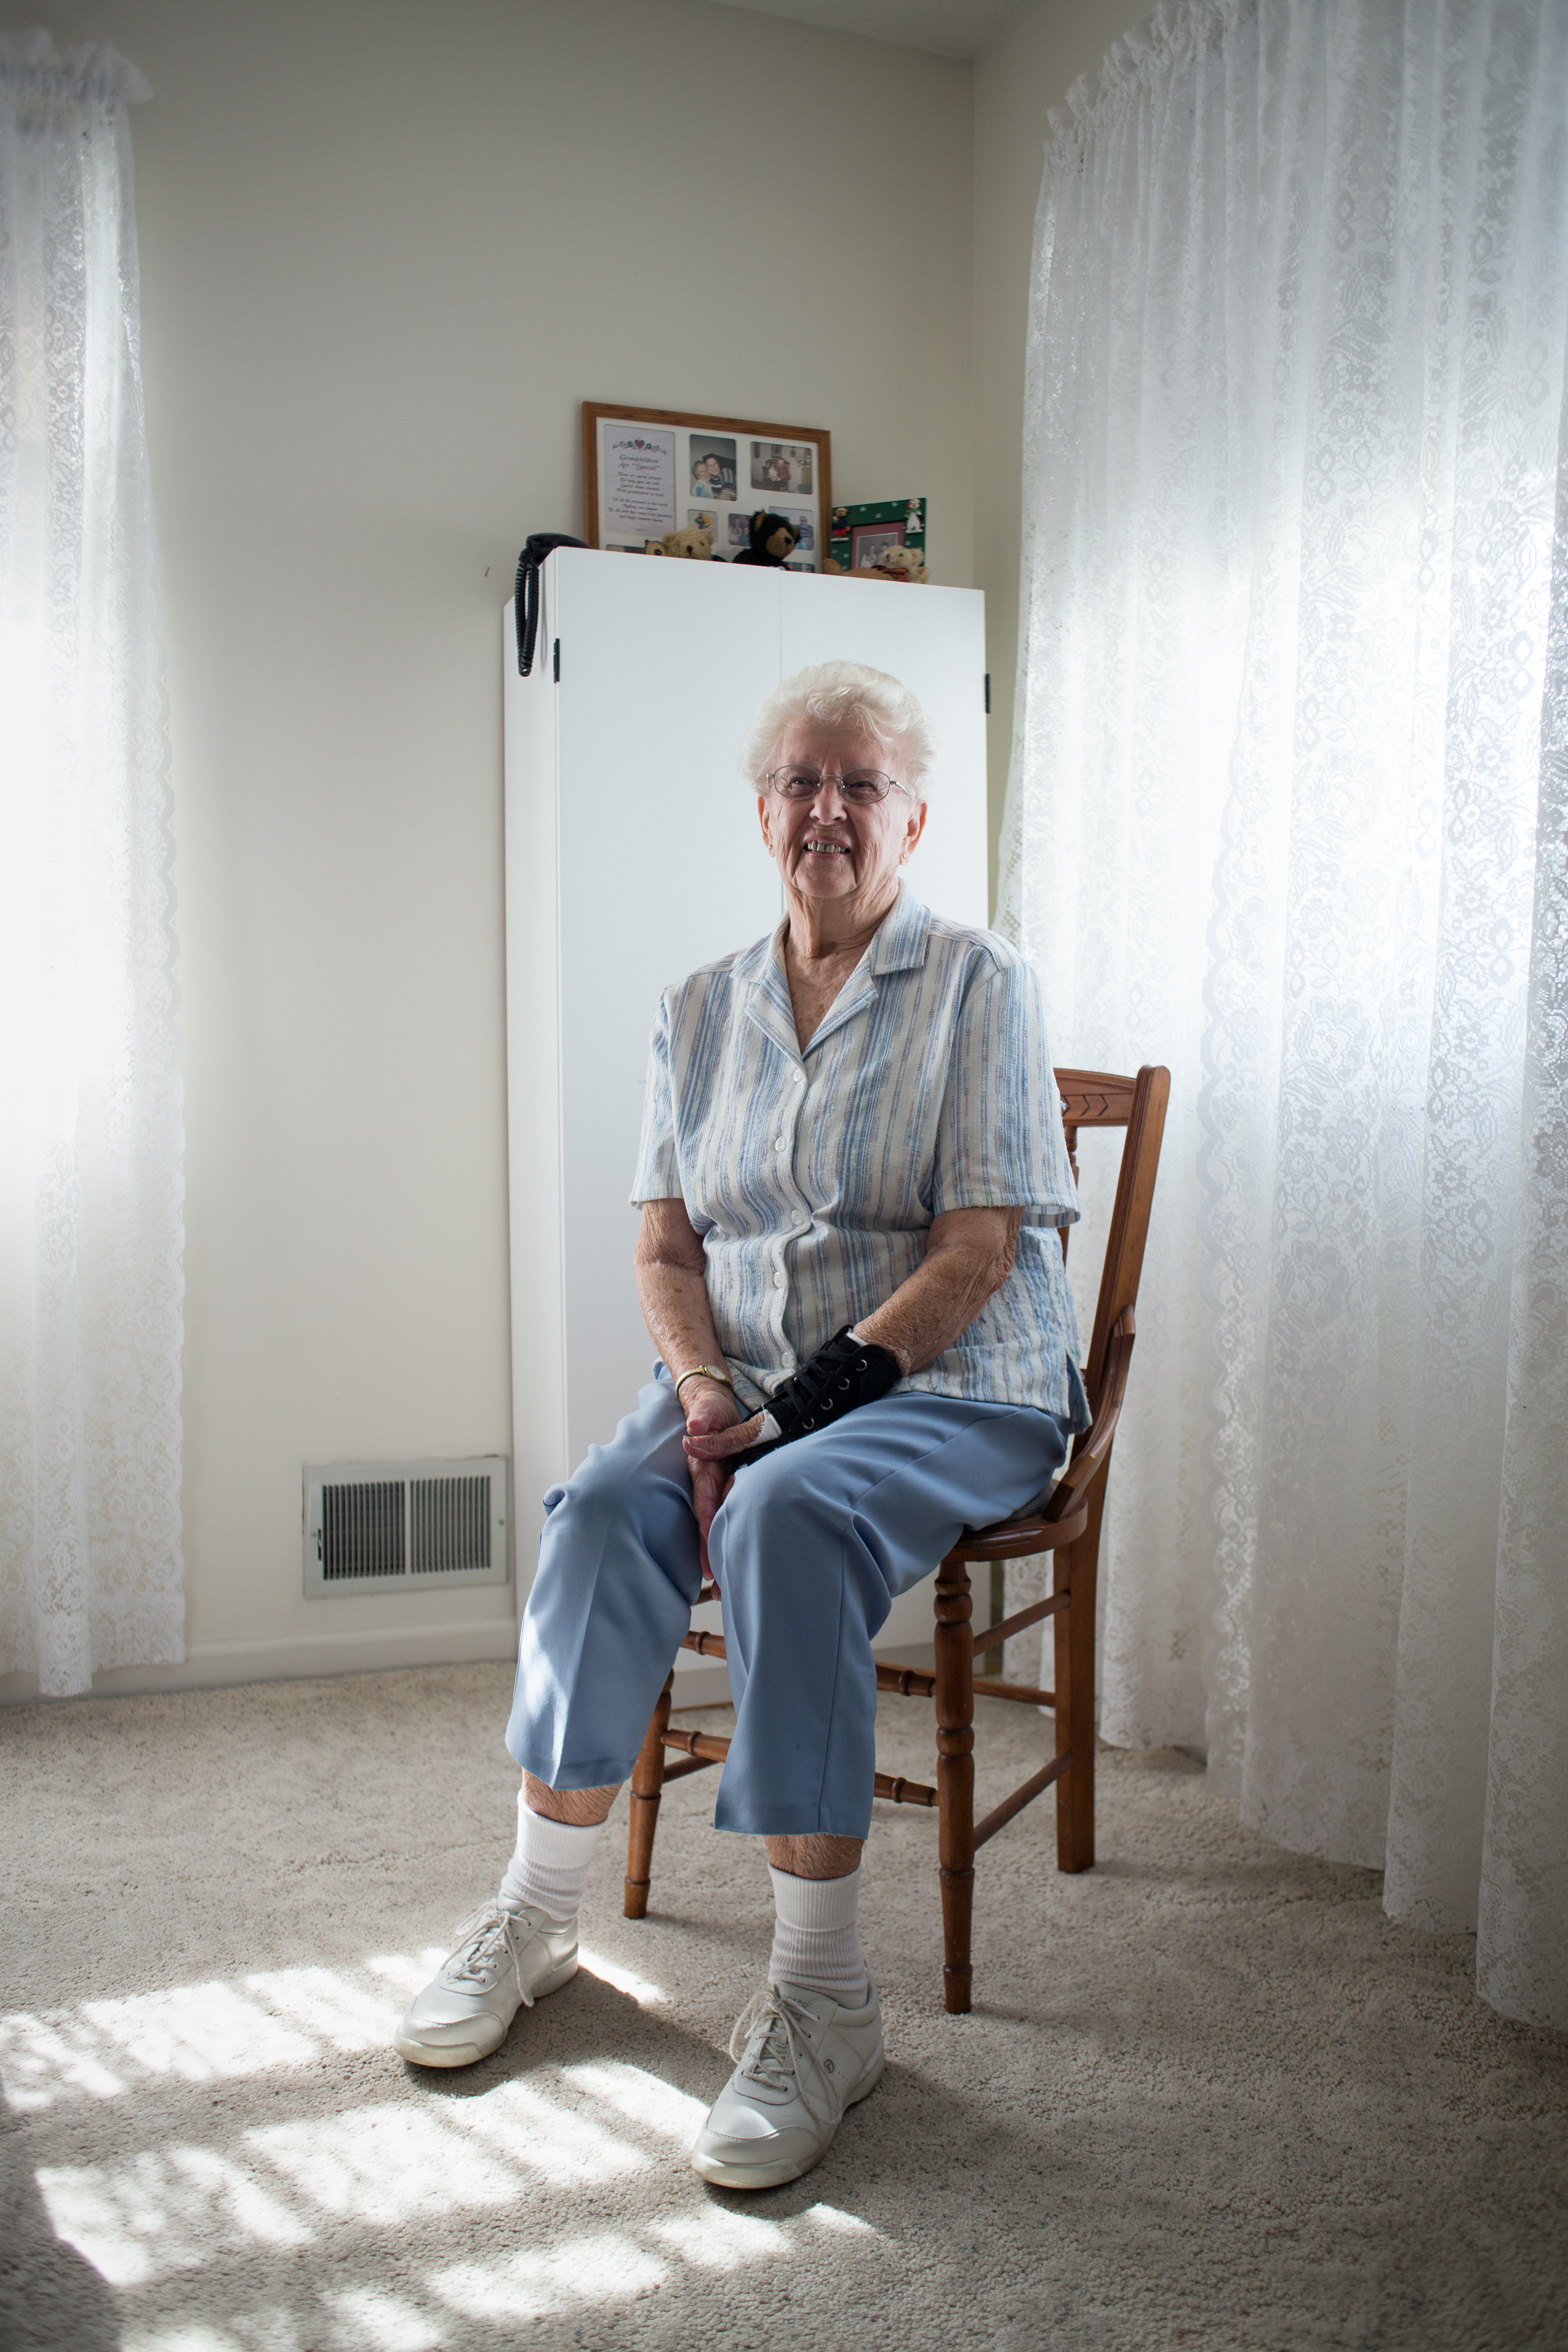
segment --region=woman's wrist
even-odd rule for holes
[[[879,1309],[871,1316],[862,1318],[858,1324],[850,1328],[849,1337],[864,1344],[879,1347],[893,1357],[899,1365],[900,1377],[908,1377],[917,1367],[910,1357],[906,1348],[897,1343],[896,1339],[877,1332],[871,1327],[881,1318],[882,1310]]]
[[[679,1392],[679,1399],[689,1429],[699,1413],[710,1430],[716,1425],[712,1417],[716,1407],[724,1417],[721,1425],[730,1425],[744,1417],[730,1385],[702,1374],[683,1381]]]

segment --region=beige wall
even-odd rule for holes
[[[166,580],[174,739],[188,1139],[185,1526],[190,1664],[169,1675],[110,1675],[105,1687],[510,1650],[510,1597],[489,1591],[305,1601],[300,1590],[302,1462],[510,1449],[500,863],[500,614],[525,532],[581,527],[578,401],[587,396],[828,425],[841,496],[928,491],[942,576],[966,583],[972,563],[969,373],[971,75],[965,64],[688,0],[26,0],[11,22],[47,21],[59,43],[107,37],[146,72],[155,97],[134,112],[150,442]],[[896,125],[890,154],[870,163],[845,125]]]
[[[1013,658],[1023,320],[1044,114],[1123,25],[1126,0],[1036,1],[980,67],[689,0],[46,0],[0,4],[0,21],[47,23],[60,44],[108,37],[143,68],[155,98],[134,112],[150,440],[166,579],[174,742],[188,1136],[185,1528],[190,1659],[184,1668],[104,1676],[110,1688],[507,1652],[510,1598],[488,1591],[305,1602],[300,1586],[300,1466],[305,1461],[508,1450],[510,1409],[501,963],[499,614],[527,530],[581,528],[577,404],[585,395],[827,424],[839,498],[928,494],[935,575],[990,593],[994,822],[1005,773]]]
[[[989,752],[994,897],[996,845],[1010,751],[1017,631],[1024,372],[1030,262],[1047,115],[1080,75],[1095,68],[1117,37],[1149,13],[1137,0],[1031,0],[974,68],[974,278],[975,583],[986,592],[988,658],[993,680]]]

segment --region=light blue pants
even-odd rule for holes
[[[1067,1454],[1068,1423],[1041,1410],[906,1391],[882,1399],[740,1473],[710,1532],[710,1557],[720,1581],[735,1730],[717,1797],[716,1827],[747,1833],[867,1835],[873,1788],[876,1684],[871,1645],[895,1599],[931,1571],[965,1528],[1008,1515],[1041,1493]],[[594,1448],[569,1481],[548,1491],[537,1574],[525,1612],[507,1748],[519,1765],[552,1788],[574,1790],[626,1780],[700,1591],[698,1532],[682,1441],[685,1420],[662,1365],[607,1446]]]

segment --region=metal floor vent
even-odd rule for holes
[[[444,1462],[306,1465],[304,1472],[304,1591],[307,1596],[461,1584],[505,1583],[508,1580],[506,1528],[507,1461],[502,1455]]]

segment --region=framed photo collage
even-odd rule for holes
[[[831,511],[830,436],[816,428],[584,403],[585,541],[593,547],[642,555],[647,541],[685,527],[711,525],[715,558],[729,562],[749,547],[751,516],[761,509],[780,514],[796,527],[800,539],[786,568],[812,572],[821,570]]]

